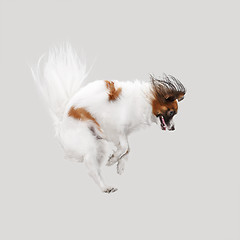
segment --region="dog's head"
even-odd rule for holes
[[[152,75],[150,75],[151,79],[151,89],[152,95],[151,100],[152,108],[152,112],[155,117],[157,121],[161,126],[162,130],[175,130],[175,128],[173,120],[174,115],[176,115],[178,110],[178,102],[182,100],[183,100],[186,90],[182,83],[174,77],[173,76],[164,74],[162,79],[158,79],[156,78]]]

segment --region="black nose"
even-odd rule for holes
[[[171,131],[175,130],[175,127],[173,125],[169,130]]]

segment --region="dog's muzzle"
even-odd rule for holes
[[[174,131],[175,130],[175,126],[171,124],[166,124],[164,117],[161,115],[159,117],[160,121],[161,125],[160,123],[162,130],[166,131],[164,130],[168,129],[170,131]]]

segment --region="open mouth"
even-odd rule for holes
[[[162,130],[166,130],[167,125],[166,124],[163,116],[161,114],[159,117],[161,124],[161,126]]]

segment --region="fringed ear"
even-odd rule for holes
[[[179,101],[183,100],[186,90],[182,83],[174,77],[170,75],[166,75],[164,72],[162,79],[158,79],[156,78],[151,74],[150,73],[150,78],[152,82],[152,84],[153,90],[156,96],[158,97],[159,101],[175,101],[176,99]]]
[[[152,82],[156,80],[153,74],[149,74],[150,76],[150,78]]]
[[[152,91],[154,98],[158,100],[160,102],[164,102],[166,100],[164,96],[165,95],[164,86],[165,85],[162,85],[160,81],[156,78],[155,77],[153,74],[150,74],[150,78],[152,86]]]

